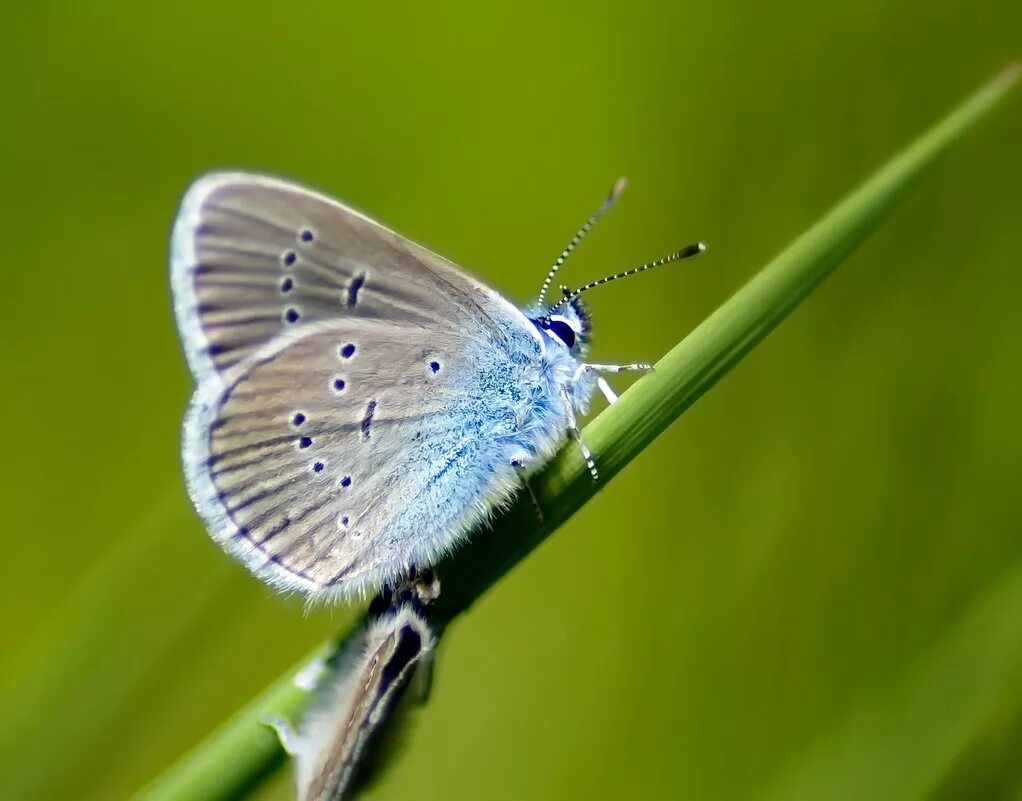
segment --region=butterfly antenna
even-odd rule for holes
[[[687,246],[661,258],[627,270],[596,280],[569,292],[565,291],[563,299],[549,309],[549,313],[569,303],[582,294],[596,287],[677,261],[687,259],[698,255],[706,250],[706,246],[702,241]]]
[[[537,304],[541,306],[552,281],[561,267],[575,248],[584,238],[589,231],[596,223],[614,204],[623,192],[627,184],[626,180],[622,177],[616,183],[603,203],[578,231],[554,263],[544,281],[538,297]]]

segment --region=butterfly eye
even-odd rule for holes
[[[568,323],[562,320],[554,320],[550,322],[548,328],[570,349],[574,347],[576,339],[574,331]]]

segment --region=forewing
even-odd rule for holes
[[[172,283],[177,317],[190,366],[200,381],[226,376],[277,336],[307,324],[348,317],[416,326],[444,319],[484,338],[500,336],[502,319],[509,315],[521,322],[525,320],[511,304],[449,262],[337,202],[299,186],[270,178],[240,173],[211,174],[197,181],[184,197],[175,226],[172,245]]]

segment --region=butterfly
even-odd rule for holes
[[[196,387],[184,425],[183,462],[189,494],[213,539],[258,577],[278,589],[302,593],[315,602],[363,597],[417,567],[431,566],[498,507],[508,501],[569,436],[575,437],[594,480],[599,473],[575,419],[587,410],[597,388],[615,399],[601,374],[650,368],[647,364],[603,365],[585,361],[592,321],[580,296],[593,287],[702,252],[701,242],[653,262],[581,286],[549,304],[545,295],[564,260],[624,189],[622,181],[576,235],[549,272],[536,303],[523,311],[454,264],[330,198],[284,180],[244,173],[214,173],[198,179],[185,193],[172,233],[171,282],[176,319]]]

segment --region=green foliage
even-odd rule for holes
[[[921,172],[994,106],[1019,78],[1019,65],[1013,65],[877,172],[782,253],[656,364],[654,373],[642,379],[583,431],[597,454],[604,481],[616,474],[758,343],[869,234]],[[438,622],[445,626],[563,521],[594,495],[597,489],[571,442],[536,481],[534,489],[546,516],[544,526],[536,528],[531,502],[523,500],[436,569],[444,588],[437,608]],[[305,697],[293,684],[301,664],[139,796],[140,801],[201,801],[234,798],[264,776],[282,755],[262,721],[273,715],[297,716]],[[780,790],[776,798],[824,798],[836,775],[856,776],[870,754],[881,760],[888,733],[881,724],[891,706],[863,710],[866,720],[850,722],[852,743],[830,747],[838,753],[810,754],[802,775]],[[887,769],[869,784],[918,796],[918,783],[928,780],[933,759],[947,760],[949,748],[944,748],[922,769],[898,772],[902,782],[884,781],[891,773]],[[961,659],[985,621],[968,621],[954,638],[965,642],[943,648]],[[900,735],[908,747],[921,727],[933,724],[926,716],[906,715]],[[940,676],[950,671],[939,652],[927,668]],[[857,781],[850,784],[849,798],[878,797],[875,786],[864,795]],[[1010,649],[1011,660],[1022,666],[1022,646]],[[993,616],[1001,623],[999,613],[1016,604],[994,604]],[[1019,593],[1019,580],[1014,578],[1009,589],[1013,600]],[[310,656],[310,662],[330,651],[328,645]],[[928,710],[941,704],[937,694]],[[990,618],[990,609],[975,614]],[[1011,629],[1022,634],[1022,625]]]
[[[313,610],[265,589],[209,542],[184,493],[179,462],[180,422],[190,385],[173,324],[167,280],[168,230],[184,186],[203,171],[233,166],[279,174],[336,195],[457,262],[516,301],[533,299],[550,260],[619,174],[631,189],[566,266],[565,282],[578,283],[703,238],[712,249],[689,265],[592,293],[598,361],[655,361],[848,190],[1019,51],[1022,5],[1015,0],[867,0],[861,3],[560,0],[516,3],[242,2],[104,3],[14,3],[1,59],[4,230],[2,316],[4,450],[0,626],[0,797],[22,801],[126,799],[157,777],[183,776],[203,762],[222,793],[254,781],[253,799],[291,799],[288,771],[258,774],[281,760],[273,736],[238,709],[297,708],[303,698],[277,683],[305,653],[350,624],[353,609]],[[588,485],[570,449],[549,471],[541,492],[561,523],[555,537],[512,515],[444,570],[449,616],[432,697],[399,757],[366,798],[481,799],[852,797],[1012,798],[1022,788],[1022,677],[1017,669],[1017,566],[1022,563],[1018,455],[1022,450],[1022,328],[1018,324],[1022,115],[1016,99],[969,137],[811,299],[612,480]],[[703,372],[666,387],[663,367],[588,428],[608,476],[671,415],[634,415],[650,401],[680,410],[718,374]],[[697,374],[696,352],[713,352],[713,327],[670,357]],[[746,317],[752,339],[769,321]]]

